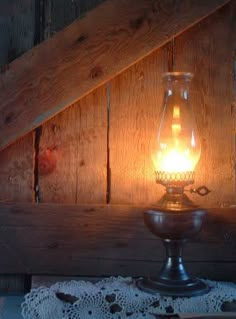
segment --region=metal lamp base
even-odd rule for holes
[[[198,279],[190,279],[186,281],[179,281],[165,280],[150,278],[145,278],[137,281],[137,287],[142,290],[149,293],[154,294],[159,294],[164,296],[183,297],[190,297],[202,295],[210,291],[209,287],[202,281]]]
[[[207,293],[210,289],[203,281],[189,276],[185,269],[182,256],[183,254],[183,248],[186,242],[189,239],[200,231],[206,214],[206,211],[193,204],[190,200],[183,192],[183,188],[179,187],[169,187],[166,194],[160,200],[157,207],[144,213],[144,221],[146,225],[151,232],[162,240],[166,250],[166,257],[159,275],[157,278],[142,279],[137,281],[137,287],[149,293],[158,293],[165,296],[172,296],[187,297],[201,295]]]

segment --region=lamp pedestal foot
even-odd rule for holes
[[[159,294],[164,296],[183,297],[190,297],[202,295],[210,291],[209,287],[202,281],[198,279],[191,279],[187,281],[178,281],[174,282],[171,280],[161,280],[160,278],[154,279],[156,278],[145,278],[137,281],[137,287],[142,290],[149,293],[155,294]]]
[[[205,211],[199,210],[193,210],[186,212],[179,212],[175,213],[164,211],[153,211],[145,212],[144,217],[145,223],[151,232],[162,239],[166,252],[166,258],[159,275],[157,278],[145,278],[137,281],[137,287],[144,291],[151,293],[157,293],[164,296],[187,297],[202,295],[206,293],[210,290],[206,283],[205,283],[199,279],[190,277],[186,271],[184,266],[182,257],[183,253],[183,247],[187,240],[199,231],[202,225],[203,219],[205,216]]]
[[[142,290],[152,294],[158,293],[165,296],[175,296],[184,297],[201,295],[206,293],[209,291],[209,287],[202,281],[196,278],[191,278],[187,273],[184,266],[182,256],[183,246],[186,240],[184,239],[180,240],[176,240],[165,239],[163,242],[166,249],[166,259],[158,278],[145,278],[137,281],[137,286]]]

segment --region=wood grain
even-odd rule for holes
[[[162,73],[168,71],[168,53],[169,47],[165,46],[144,59],[121,74],[111,81],[110,114],[110,126],[109,133],[111,180],[110,195],[111,203],[134,204],[138,204],[155,203],[158,199],[158,194],[163,190],[155,182],[155,168],[152,159],[153,146],[156,138],[157,130],[157,120],[159,116],[163,97],[163,91],[161,79]]]
[[[107,122],[106,87],[102,86],[67,109],[65,112],[61,113],[46,123],[42,127],[42,132],[39,142],[39,193],[41,202],[75,203],[78,201],[82,203],[105,203],[106,199],[106,171],[107,149]],[[45,38],[53,35],[67,25],[77,18],[82,16],[89,10],[96,6],[102,0],[84,1],[77,1],[70,2],[63,0],[58,1],[50,0],[45,3],[45,18],[44,23],[45,27]]]
[[[80,280],[89,281],[95,283],[103,278],[101,277],[86,277],[68,276],[44,276],[40,275],[38,276],[36,275],[32,277],[32,288],[38,288],[43,286],[44,287],[49,287],[58,282],[76,280]]]
[[[3,70],[7,68],[6,64],[10,62],[32,48],[34,44],[34,25],[35,21],[34,0],[24,0],[20,1],[16,0],[12,1],[5,0],[1,0],[0,7],[0,70]]]
[[[12,1],[2,0],[0,3],[0,73],[9,68],[7,64],[33,47],[35,38],[35,0],[16,0]],[[9,147],[1,152],[0,161],[0,201],[3,202],[7,201],[32,202],[34,198],[33,186],[34,160],[34,133],[29,133],[28,135],[20,139]],[[22,275],[2,275],[0,277],[0,289],[1,293],[17,293],[24,292],[29,289],[30,281],[29,277]],[[10,255],[15,253],[8,250],[8,263],[14,262],[14,258]]]
[[[93,276],[122,275],[131,275],[135,276],[147,274],[154,274],[164,258],[164,252],[161,242],[152,235],[143,224],[142,213],[147,207],[100,205],[74,205],[37,204],[33,205],[25,204],[0,204],[0,216],[2,223],[0,231],[0,248],[6,258],[0,260],[0,272],[17,273],[66,275]],[[185,251],[185,259],[189,266],[190,270],[198,271],[201,276],[212,273],[208,278],[215,278],[222,272],[218,279],[222,279],[225,274],[225,279],[235,280],[235,273],[232,269],[236,264],[235,250],[236,246],[236,219],[235,208],[227,209],[217,209],[210,209],[207,221],[201,234],[188,244]],[[213,263],[216,263],[216,270],[213,269]],[[230,268],[231,272],[227,272]]]
[[[45,39],[59,31],[63,28],[67,26],[71,23],[78,18],[82,18],[86,13],[94,8],[99,4],[106,0],[75,0],[71,1],[65,0],[48,0],[44,2],[45,13],[44,28],[44,37]]]
[[[202,141],[202,152],[200,162],[196,172],[196,184],[201,185],[205,185],[213,191],[200,202],[205,204],[218,206],[236,202],[236,193],[235,182],[236,178],[234,118],[234,114],[232,114],[233,94],[233,78],[232,74],[233,64],[233,52],[236,47],[235,28],[235,21],[236,11],[235,0],[232,3],[226,6],[213,15],[179,37],[175,40],[174,59],[174,70],[189,71],[195,73],[192,85],[192,101],[200,134]]]
[[[31,48],[34,43],[34,18],[35,14],[34,9],[34,0],[12,1],[2,0],[0,4],[0,70],[3,71],[8,68],[7,64]],[[0,160],[0,201],[33,201],[33,169],[34,165],[33,161],[34,151],[34,137],[32,132],[30,134],[15,143],[1,153]],[[1,105],[3,100],[1,98]]]
[[[167,0],[163,1],[141,0],[130,0],[126,1],[115,0],[105,2],[90,12],[82,19],[77,21],[50,39],[39,45],[11,64],[0,76],[0,95],[1,105],[0,110],[1,114],[0,125],[0,147],[4,148],[18,138],[38,126],[64,109],[80,98],[153,51],[164,44],[172,37],[182,32],[228,2],[228,0]]]
[[[22,202],[32,202],[34,199],[33,183],[34,153],[34,141],[33,134],[29,134],[23,138],[22,138],[8,148],[1,152],[0,161],[0,201],[3,202],[13,201]]]
[[[106,203],[107,171],[107,117],[106,94],[106,87],[103,86],[79,101],[64,112],[58,115],[44,125],[43,124],[42,133],[40,140],[39,165],[39,180],[40,202],[46,202],[69,203]]]

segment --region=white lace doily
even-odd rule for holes
[[[121,319],[125,318],[134,319],[139,319],[143,318],[150,319],[154,318],[153,314],[182,313],[194,313],[221,312],[221,307],[224,302],[230,302],[236,299],[236,284],[211,281],[205,280],[211,288],[210,292],[206,295],[189,298],[182,298],[162,297],[158,295],[152,295],[141,291],[136,287],[134,279],[118,277],[118,278],[111,277],[100,281],[96,283],[81,281],[59,282],[49,288],[43,287],[33,290],[25,296],[25,300],[22,305],[22,314],[24,319]],[[55,294],[59,292],[71,295],[79,299],[72,304],[61,301]]]

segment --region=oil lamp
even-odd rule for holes
[[[190,277],[186,271],[184,266],[182,257],[183,247],[186,241],[194,235],[198,233],[203,223],[206,211],[193,203],[184,192],[185,187],[194,183],[194,170],[199,160],[201,152],[201,147],[193,111],[189,99],[189,86],[193,76],[191,73],[174,72],[163,73],[163,82],[165,87],[163,104],[153,157],[153,161],[156,171],[156,182],[165,187],[165,193],[154,208],[144,213],[144,222],[151,232],[162,239],[166,250],[166,258],[158,278],[145,278],[137,281],[137,286],[144,291],[169,296],[192,296],[204,294],[210,290],[204,282],[197,278]],[[196,189],[192,189],[192,192],[196,192],[201,195],[205,195],[210,191],[204,186]]]

